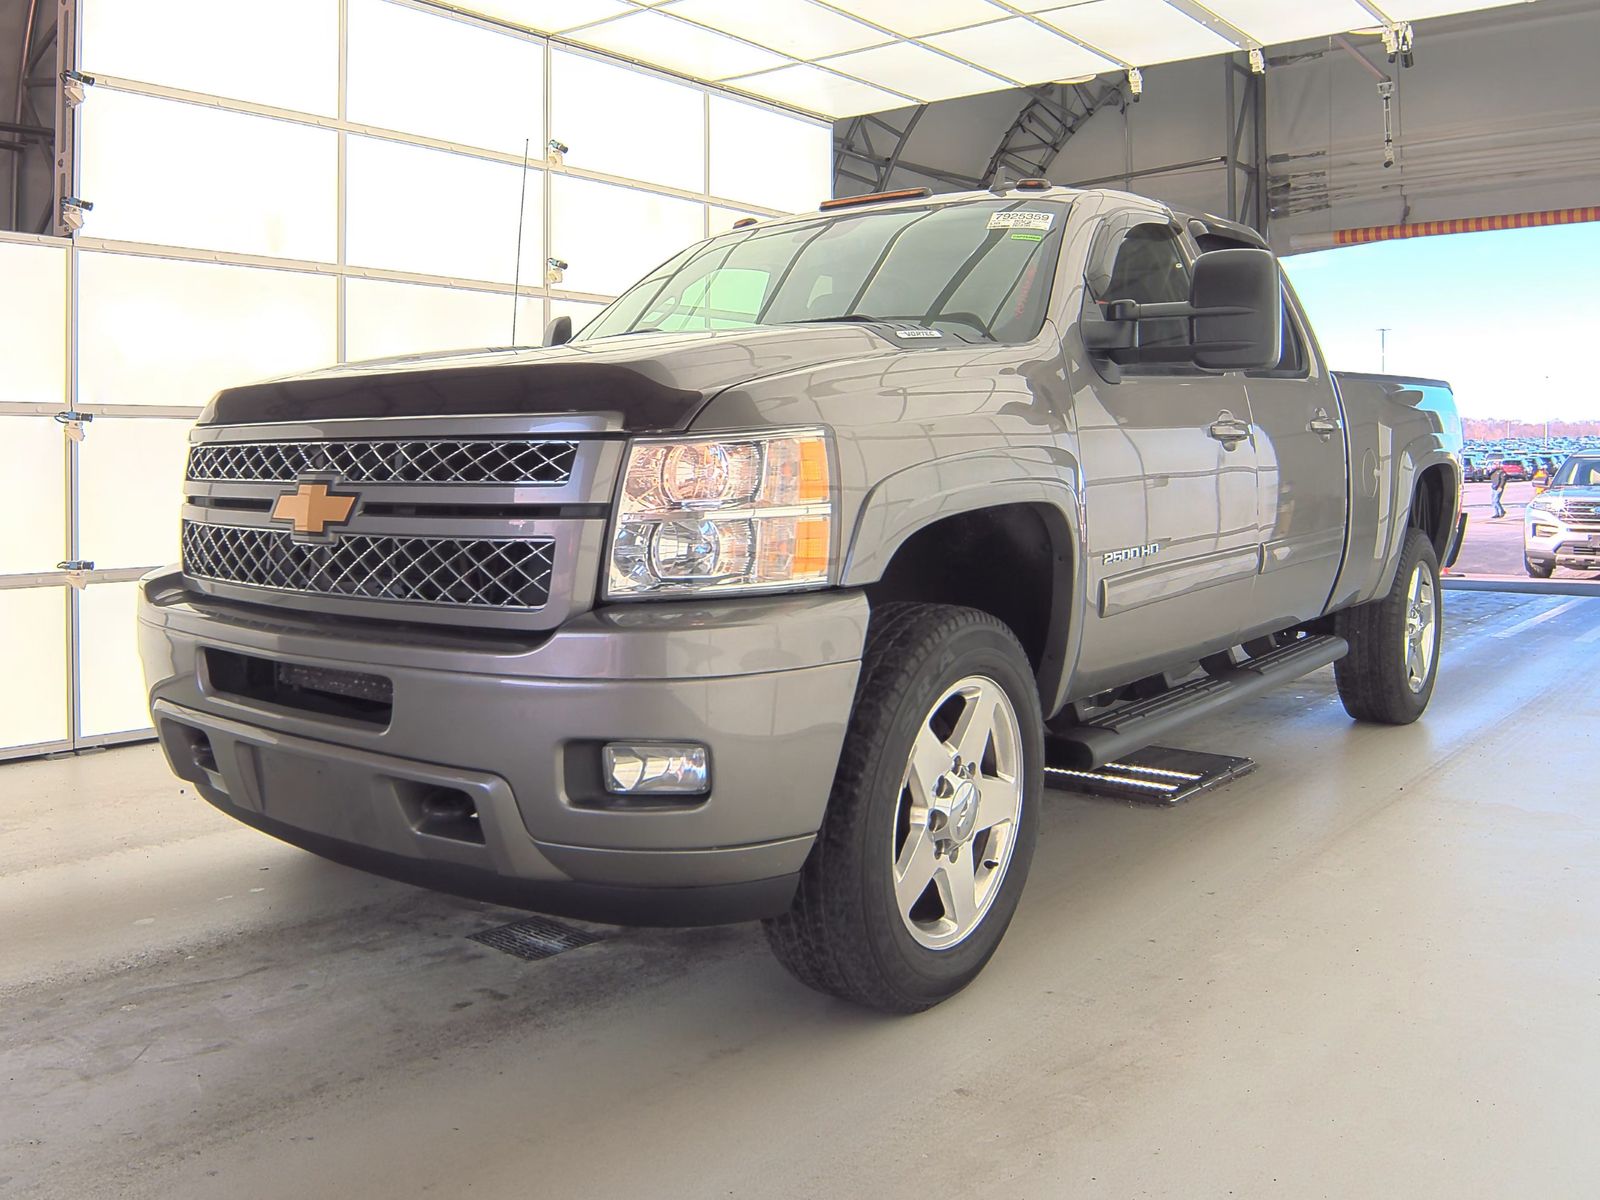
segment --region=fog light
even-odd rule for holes
[[[615,794],[668,794],[699,795],[710,791],[707,747],[691,743],[610,743],[602,748],[602,768],[606,791]]]

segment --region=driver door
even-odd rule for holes
[[[1147,675],[1233,644],[1248,615],[1258,566],[1256,459],[1248,398],[1241,374],[1207,372],[1188,364],[1126,364],[1119,372],[1088,370],[1074,400],[1083,465],[1090,618],[1073,687],[1081,695]],[[1194,248],[1163,212],[1135,210],[1109,216],[1091,246],[1084,301],[1087,319],[1098,318],[1092,306],[1126,298],[1147,303],[1187,300]],[[1188,338],[1186,320],[1141,322],[1140,345],[1179,344]]]

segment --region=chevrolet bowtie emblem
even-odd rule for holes
[[[276,520],[292,520],[294,530],[300,533],[321,534],[328,525],[338,524],[348,520],[356,500],[355,496],[330,495],[327,483],[301,483],[294,492],[285,492],[278,497],[271,514]]]

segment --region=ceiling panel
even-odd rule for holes
[[[809,0],[762,0],[757,4],[747,0],[677,0],[669,10],[673,15],[749,40],[803,60],[865,48],[894,40],[888,34]]]
[[[1008,0],[449,0],[448,6],[545,33],[709,83],[723,84],[771,101],[832,118],[1112,71],[1229,52],[1237,49],[1225,25],[1238,31],[1246,45],[1271,46],[1375,26],[1373,12],[1356,0]],[[1376,7],[1394,20],[1418,20],[1535,0],[1378,0]]]
[[[728,77],[780,66],[790,61],[789,57],[672,17],[660,10],[640,11],[568,34],[575,41],[707,81],[718,81]]]
[[[486,16],[541,32],[562,32],[582,25],[636,11],[638,5],[628,0],[470,0],[455,6]]]
[[[1063,37],[1059,37],[1023,16],[986,25],[924,37],[924,42],[1022,84],[1062,79],[1118,69],[1118,64]]]
[[[1213,0],[1207,0],[1206,7],[1223,19],[1264,45],[1269,45],[1332,34],[1359,28],[1371,27],[1376,23],[1372,15],[1355,0]]]
[[[825,0],[866,20],[905,36],[914,37],[1001,19],[1008,15],[1005,9],[986,0],[860,0]]]
[[[776,70],[730,80],[731,85],[749,93],[786,105],[814,112],[834,113],[882,112],[911,104],[911,100],[810,64],[796,64]]]
[[[1092,0],[1067,7],[1041,12],[1041,19],[1125,63],[1140,65],[1227,53],[1238,48],[1231,42],[1163,0]]]
[[[912,42],[900,42],[827,59],[825,65],[862,80],[884,85],[898,92],[928,101],[995,90],[1010,86],[1010,80],[978,69]]]

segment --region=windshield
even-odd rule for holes
[[[1061,201],[997,199],[990,201],[864,211],[731,232],[682,252],[616,300],[578,335],[582,341],[638,332],[704,330],[831,321],[903,321],[964,340],[1016,342],[1033,338],[1041,328],[1068,205]]]
[[[1552,486],[1600,487],[1600,457],[1569,457],[1555,475]]]

